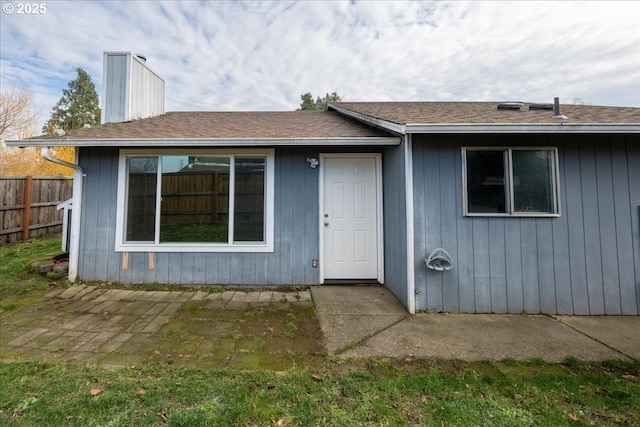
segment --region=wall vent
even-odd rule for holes
[[[503,102],[498,104],[497,109],[500,110],[521,110],[524,106],[524,104],[519,102]]]

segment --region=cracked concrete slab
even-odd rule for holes
[[[329,354],[336,354],[372,336],[377,334],[409,316],[404,308],[387,289],[381,286],[329,286],[311,287],[311,296],[316,308],[316,313],[325,337],[325,346]]]
[[[501,360],[506,358],[525,359],[540,359],[550,362],[562,362],[568,355],[583,360],[600,360],[621,358],[621,354],[546,316],[531,316],[484,314],[464,315],[420,314],[411,317],[391,327],[372,337],[358,346],[342,354],[345,357],[369,358],[374,357],[387,357],[391,354],[396,357],[405,357],[471,360]]]
[[[640,360],[640,316],[557,316],[559,321],[577,330],[591,338],[607,346],[620,352],[628,357]]]
[[[551,362],[559,362],[568,357],[575,357],[582,360],[599,360],[629,358],[640,359],[640,316],[599,317],[562,316],[557,319],[543,315],[453,314],[425,314],[409,315],[388,289],[381,286],[339,286],[327,285],[311,288],[317,315],[325,336],[325,345],[328,353],[347,358],[403,358],[410,357],[430,359],[499,360],[507,358],[526,359],[540,359]]]

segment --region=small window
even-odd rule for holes
[[[127,251],[226,251],[261,252],[273,250],[273,150],[269,150],[181,152],[174,150],[151,152],[147,150],[122,150],[120,165],[116,250]]]
[[[559,212],[558,203],[557,152],[555,148],[468,148],[463,148],[463,180],[465,192],[464,203],[464,215],[497,216],[557,216]]]

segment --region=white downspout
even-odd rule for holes
[[[82,167],[77,164],[67,162],[57,158],[51,157],[49,150],[51,148],[46,146],[41,148],[41,157],[46,160],[70,168],[74,169],[72,204],[72,215],[70,233],[69,262],[68,278],[73,283],[77,276],[79,263],[80,223],[80,218],[82,202],[83,181],[84,173]]]
[[[413,149],[412,134],[408,132],[405,136],[404,152],[405,168],[405,183],[406,205],[406,214],[407,268],[407,293],[408,309],[411,314],[415,314],[416,310],[415,277],[414,228],[414,202],[413,169]]]

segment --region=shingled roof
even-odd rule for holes
[[[60,137],[42,136],[10,145],[43,145],[45,139],[47,145],[120,145],[125,141],[137,146],[146,141],[150,144],[161,142],[207,143],[243,141],[250,143],[259,140],[263,145],[272,141],[275,146],[288,140],[292,143],[318,142],[329,143],[333,140],[344,143],[345,139],[356,140],[356,144],[372,143],[391,144],[399,144],[399,139],[382,130],[372,127],[333,111],[289,111],[287,112],[170,112],[160,116],[133,121],[103,124],[90,128],[73,130]]]
[[[493,132],[594,132],[640,133],[640,108],[562,104],[561,111],[567,119],[553,118],[554,110],[530,109],[531,103],[523,103],[519,110],[498,110],[498,102],[342,102],[329,105],[329,111],[241,112],[171,112],[160,116],[128,122],[102,124],[92,128],[75,130],[59,137],[42,136],[20,141],[6,141],[9,146],[64,146],[68,145],[87,146],[123,146],[175,145],[181,143],[188,145],[284,145],[288,144],[351,145],[399,145],[400,139],[396,135],[405,133],[440,132],[488,133]]]
[[[498,109],[499,102],[342,102],[329,105],[330,107],[342,111],[347,111],[401,125],[418,124],[467,124],[471,125],[494,124],[526,125],[547,124],[633,124],[640,125],[640,108],[561,104],[561,113],[567,117],[565,120],[554,119],[554,110],[546,110],[530,109],[531,103],[523,102],[521,110],[504,110]]]

